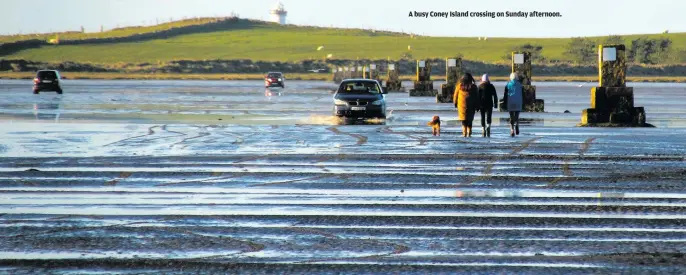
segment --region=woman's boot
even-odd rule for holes
[[[520,131],[519,130],[519,126],[518,122],[515,126],[515,131],[516,135],[519,135]]]
[[[486,136],[489,137],[491,136],[490,129],[491,127],[489,123],[486,128]]]
[[[482,127],[482,137],[486,137],[487,133],[486,131],[486,127]]]
[[[467,136],[470,137],[471,137],[472,133],[472,126],[468,126],[467,129]]]
[[[510,125],[511,135],[510,133],[511,137],[514,137],[515,136],[514,125]]]
[[[462,136],[465,137],[467,136],[467,133],[466,126],[463,125],[462,128]]]

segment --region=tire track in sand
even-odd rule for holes
[[[244,172],[239,174],[236,174],[228,176],[218,177],[214,177],[202,179],[183,181],[179,181],[163,183],[155,185],[157,187],[169,186],[174,185],[190,183],[192,183],[215,184],[213,183],[208,183],[208,181],[220,180],[237,178],[240,177],[245,176]]]
[[[360,146],[361,145],[366,144],[368,140],[368,137],[363,135],[358,134],[346,133],[341,131],[336,127],[330,127],[326,129],[336,134],[340,134],[347,135],[353,137],[357,139],[356,145]]]
[[[121,224],[105,225],[101,226],[85,227],[65,227],[54,229],[50,229],[40,232],[35,232],[28,234],[16,234],[8,237],[11,238],[22,238],[42,235],[47,234],[59,233],[68,232],[73,232],[85,230],[89,230],[109,228],[114,228],[124,226],[144,224],[158,222],[163,220],[152,220],[148,221],[142,221],[132,222]],[[71,216],[73,215],[68,215],[65,217],[61,217],[59,218],[77,217],[77,215]]]
[[[536,141],[543,137],[535,137],[528,140],[523,143],[519,146],[513,149],[510,153],[500,156],[490,158],[483,170],[483,175],[475,177],[471,177],[468,182],[461,184],[456,185],[458,186],[470,185],[475,182],[483,180],[488,178],[491,176],[492,170],[495,165],[495,163],[503,159],[508,158],[520,153],[524,150],[528,148]]]
[[[174,143],[169,146],[171,148],[172,148],[177,145],[183,144],[184,144],[181,149],[184,149],[189,146],[189,144],[185,144],[187,141],[199,138],[205,137],[210,135],[211,134],[207,131],[207,127],[203,127],[205,131],[201,132],[200,132],[196,135],[191,137],[185,138],[180,141]]]
[[[390,126],[385,126],[380,129],[379,132],[392,134],[401,135],[417,141],[419,142],[419,146],[425,145],[427,143],[428,139],[425,137],[416,137],[416,136],[405,133],[397,132],[393,131]],[[408,148],[411,147],[415,147],[413,146],[408,146]]]
[[[247,249],[243,249],[239,252],[227,254],[192,258],[195,259],[207,259],[216,258],[247,253],[258,252],[264,250],[266,246],[263,244],[257,243],[249,240],[245,240],[227,236],[209,236],[194,232],[189,230],[183,229],[179,229],[168,227],[166,227],[161,230],[163,230],[171,232],[184,234],[193,235],[204,238],[214,238],[225,239],[231,241],[237,242],[246,246],[247,246]]]
[[[333,261],[352,260],[377,259],[389,256],[402,254],[411,251],[410,247],[403,244],[394,243],[370,239],[348,239],[342,238],[338,235],[321,230],[312,228],[307,228],[292,226],[284,229],[304,234],[309,234],[322,236],[328,239],[333,239],[347,241],[361,241],[362,243],[381,246],[389,246],[393,247],[393,251],[389,252],[364,256],[352,257],[337,257],[321,259],[314,259],[297,262],[300,263],[309,263]]]
[[[143,135],[136,136],[127,138],[114,142],[104,145],[102,146],[104,147],[119,143],[125,142],[129,140],[138,138],[148,136],[155,134],[155,131],[152,129],[160,127],[159,125],[155,125],[148,128],[148,133]]]
[[[566,157],[562,166],[562,170],[564,177],[557,177],[553,179],[553,180],[549,182],[548,187],[550,187],[554,186],[560,181],[564,179],[565,179],[565,177],[570,177],[574,176],[573,171],[572,173],[571,168],[569,162],[573,157],[568,157],[567,159]],[[578,157],[583,157],[588,150],[590,149],[591,143],[595,141],[597,137],[590,137],[592,138],[587,138],[581,145],[578,153]]]
[[[133,142],[138,143],[149,142],[155,140],[171,138],[175,137],[186,136],[187,134],[180,132],[167,130],[167,124],[161,126],[159,125],[152,126],[148,128],[148,133],[146,134],[132,137],[124,139],[104,145],[102,146],[105,147],[115,144]],[[157,133],[152,129],[159,128],[163,131],[175,134],[177,135],[170,136],[158,137],[147,139],[139,140],[137,141],[133,139],[148,137]]]
[[[282,181],[271,182],[263,183],[248,185],[248,187],[254,187],[265,186],[283,184],[298,182],[309,180],[314,180],[328,178],[332,178],[339,177],[338,175],[328,174],[323,174],[325,175],[321,175],[310,177],[297,179]]]
[[[129,177],[134,173],[131,172],[121,172],[119,176],[116,178],[111,180],[104,183],[104,185],[109,186],[113,186],[120,182],[120,181]]]

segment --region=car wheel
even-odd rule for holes
[[[56,94],[63,94],[63,93],[62,89],[58,89],[56,92],[58,93]]]

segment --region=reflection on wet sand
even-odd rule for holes
[[[54,98],[51,102],[41,103],[33,103],[33,113],[36,120],[54,120],[55,122],[59,122],[61,111],[60,107],[62,98],[58,96],[58,97]]]
[[[266,88],[265,91],[265,97],[267,97],[271,99],[271,97],[280,96],[282,96],[282,91],[283,90],[279,89]]]

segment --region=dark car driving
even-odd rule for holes
[[[282,73],[278,72],[269,72],[265,77],[265,87],[267,88],[275,86],[284,88],[285,86],[284,81],[285,83],[285,78]]]
[[[54,91],[59,94],[63,94],[62,86],[62,82],[63,78],[61,78],[59,72],[55,70],[40,70],[36,73],[36,77],[33,80],[33,93],[37,94],[41,91]]]
[[[385,93],[378,81],[370,79],[347,79],[342,81],[333,97],[334,101],[334,108],[333,112],[335,116],[353,118],[386,118],[386,110]]]

